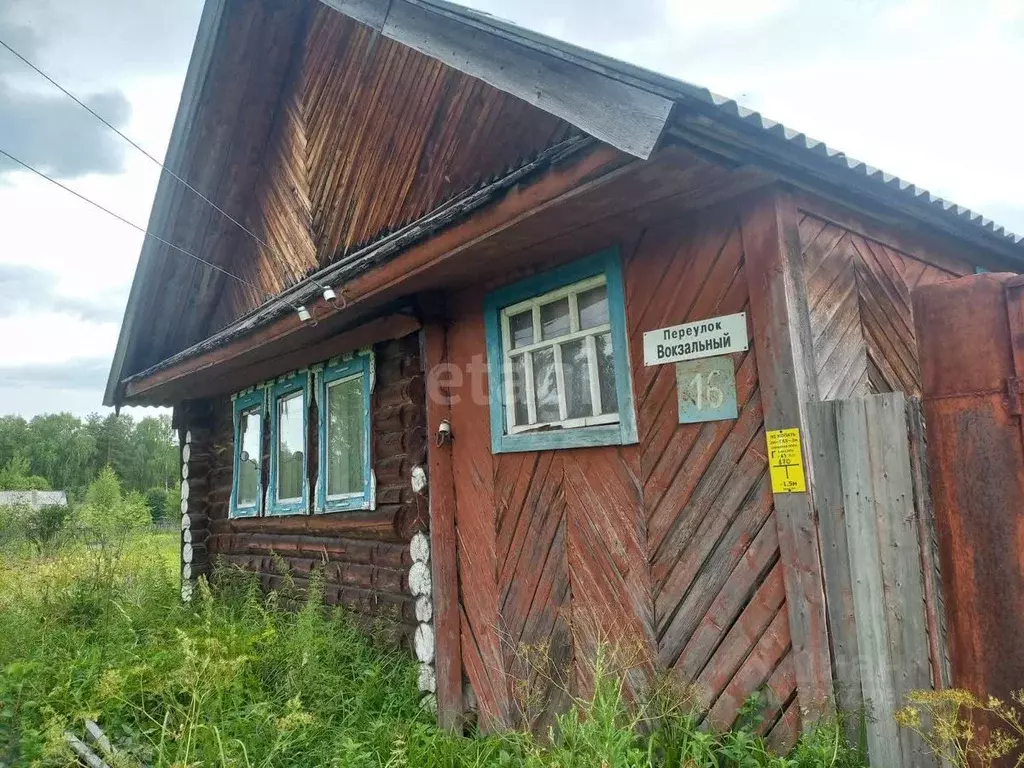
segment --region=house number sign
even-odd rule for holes
[[[734,364],[732,357],[724,356],[676,363],[679,423],[683,424],[733,419],[737,418],[738,412]]]

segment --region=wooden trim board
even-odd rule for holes
[[[817,399],[817,387],[803,277],[797,215],[793,201],[775,188],[751,202],[741,215],[741,227],[750,293],[750,309],[754,330],[753,345],[755,349],[766,430],[797,428],[803,436],[804,462],[807,474],[807,492],[775,494],[775,505],[796,675],[799,704],[804,728],[810,727],[830,711],[833,692],[823,572],[813,500],[813,446],[809,441],[806,403]]]

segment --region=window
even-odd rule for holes
[[[308,375],[304,373],[279,382],[271,388],[271,444],[269,494],[267,509],[268,515],[293,514],[308,511],[309,502],[309,489],[307,470]]]
[[[370,461],[370,397],[373,385],[374,374],[372,354],[365,353],[328,364],[319,376],[318,392],[319,422],[319,467],[317,489],[317,512],[329,512],[374,508],[375,482]]]
[[[370,398],[374,381],[374,361],[370,350],[333,361],[319,368],[315,377],[317,411],[315,421],[309,421],[313,376],[306,372],[293,374],[234,397],[235,453],[229,517],[306,514],[310,511],[311,469],[315,469],[316,513],[375,508],[375,478],[371,467]],[[264,500],[263,475],[264,423],[269,414],[269,477]],[[319,460],[311,467],[308,452],[313,445]]]
[[[234,402],[235,461],[229,513],[231,517],[245,517],[256,516],[261,513],[262,495],[262,450],[265,390],[259,389],[237,397]]]
[[[621,273],[617,251],[610,250],[498,290],[486,298],[486,314],[491,405],[492,450],[501,452],[630,443],[636,441],[625,331]]]

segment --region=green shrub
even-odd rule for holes
[[[16,553],[28,546],[32,547],[36,553],[42,554],[51,550],[62,542],[67,534],[72,515],[71,509],[67,506],[53,505],[46,505],[36,509],[26,504],[0,506],[0,550],[10,554]]]
[[[107,465],[89,486],[83,504],[78,508],[77,522],[86,541],[104,550],[112,550],[116,555],[131,537],[146,529],[153,522],[145,498],[138,491],[123,492],[120,481],[112,468]]]
[[[0,468],[0,491],[27,491],[38,490],[43,491],[52,490],[49,481],[44,477],[32,475],[29,461],[24,456],[16,455],[9,460],[6,465]]]

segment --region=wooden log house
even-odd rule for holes
[[[436,0],[207,0],[168,154],[168,166],[207,200],[165,173],[157,193],[149,229],[214,268],[149,237],[142,250],[106,392],[107,405],[171,405],[182,442],[182,594],[218,559],[257,571],[268,588],[280,583],[282,563],[299,585],[322,565],[329,599],[413,639],[443,724],[454,724],[472,710],[485,728],[538,726],[588,683],[588,660],[602,642],[641,648],[645,668],[671,669],[706,693],[710,722],[727,727],[748,693],[766,689],[773,707],[765,726],[782,745],[829,705],[833,673],[814,497],[816,452],[806,439],[806,403],[878,392],[919,392],[919,375],[909,293],[916,286],[976,271],[1017,269],[1024,256],[1020,241],[989,222],[706,91]],[[766,431],[800,429],[804,485],[777,488],[771,479]],[[739,330],[702,358],[698,335],[741,314]],[[647,364],[644,335],[658,330],[673,355],[700,360]],[[538,674],[522,649],[542,647],[553,674]],[[539,706],[524,708],[515,695],[525,684]]]

